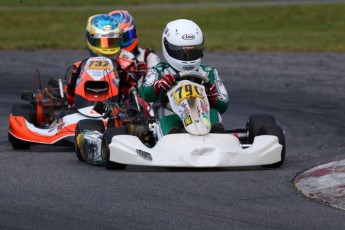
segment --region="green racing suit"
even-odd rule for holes
[[[222,122],[220,114],[222,114],[227,110],[229,102],[228,95],[225,87],[219,77],[218,72],[216,69],[203,64],[202,63],[196,71],[200,73],[205,76],[207,76],[211,84],[215,84],[217,89],[218,94],[218,98],[216,102],[210,109],[210,115],[211,125]],[[145,77],[144,81],[142,85],[139,90],[139,94],[145,101],[150,102],[155,102],[159,100],[159,95],[156,95],[154,91],[154,82],[161,79],[165,74],[174,74],[178,73],[167,63],[163,62],[159,62],[158,64],[150,69]],[[163,133],[163,135],[167,135],[172,127],[182,128],[182,122],[178,116],[174,114],[167,115],[167,111],[161,107],[158,116],[160,118],[159,122]]]

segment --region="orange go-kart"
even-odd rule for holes
[[[110,58],[102,57],[93,57],[86,60],[81,70],[81,73],[77,80],[75,91],[73,106],[68,106],[65,91],[66,86],[60,80],[50,84],[50,87],[41,89],[41,87],[33,92],[24,91],[22,95],[22,99],[31,101],[29,104],[22,104],[14,105],[11,113],[9,117],[9,126],[8,135],[9,141],[14,149],[29,149],[32,144],[47,144],[64,145],[69,144],[73,145],[75,140],[74,136],[77,123],[81,120],[86,119],[97,119],[105,121],[103,114],[96,113],[93,106],[98,102],[117,103],[121,96],[119,89],[120,79],[115,66]]]

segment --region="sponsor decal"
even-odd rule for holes
[[[202,111],[208,114],[209,114],[209,110],[207,105],[202,99],[200,102]]]
[[[120,58],[116,60],[120,61],[119,62],[120,66],[124,69],[125,69],[130,66],[133,62],[134,61],[127,59],[129,58]]]
[[[86,153],[86,158],[90,161],[96,163],[101,160],[102,160],[101,156],[101,152],[97,143],[97,141],[88,141],[83,139],[82,141],[83,149]]]
[[[204,112],[202,112],[202,114],[203,118],[208,120],[209,118],[208,114]]]
[[[149,70],[144,80],[143,85],[144,86],[152,86],[154,82],[154,81],[158,79],[158,74],[155,70],[151,69],[152,70]]]
[[[179,111],[180,115],[182,119],[185,119],[189,114],[190,116],[190,111],[185,102],[183,102],[180,104]]]
[[[185,50],[191,50],[195,49],[195,46],[183,46],[182,49]]]
[[[111,32],[112,33],[105,34],[101,34],[101,37],[106,38],[117,38],[122,36],[117,33]]]
[[[16,123],[19,127],[22,127],[23,126],[21,122],[19,121],[17,117],[14,117],[14,119]]]
[[[184,120],[185,125],[187,126],[193,123],[193,122],[190,115],[188,115]]]
[[[123,58],[134,61],[136,60],[136,57],[130,52],[125,50],[121,50],[121,52],[119,56],[121,58]]]
[[[93,38],[99,38],[97,39],[104,38],[119,38],[123,36],[117,32],[110,32],[105,34],[103,33],[94,33],[92,37]]]
[[[152,161],[152,157],[151,154],[145,151],[137,149],[136,151],[139,156],[148,161]]]
[[[121,58],[130,59],[128,55],[124,54],[120,55]]]
[[[207,114],[203,113],[202,116],[203,114],[203,123],[207,125],[208,126],[210,126],[211,125],[209,116]]]
[[[113,29],[111,25],[106,25],[101,28],[105,31],[109,31]]]
[[[223,84],[221,80],[220,79],[216,79],[218,80],[215,80],[215,83],[220,86],[224,85]]]
[[[62,120],[64,119],[58,119],[57,121],[55,120],[51,125],[49,130],[48,131],[48,132],[52,132],[54,129],[61,130],[62,128],[65,124],[66,123]]]
[[[184,34],[182,37],[182,39],[187,40],[191,40],[195,39],[195,36],[191,34]]]

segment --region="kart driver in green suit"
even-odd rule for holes
[[[211,133],[224,133],[224,128],[220,114],[222,114],[227,110],[229,101],[227,91],[220,78],[216,69],[201,63],[203,56],[204,37],[202,31],[198,25],[191,20],[183,19],[179,19],[174,21],[169,22],[163,32],[162,39],[162,45],[163,55],[167,62],[160,62],[149,70],[139,91],[140,96],[147,102],[155,102],[159,100],[160,89],[170,90],[176,82],[174,75],[182,71],[196,71],[208,77],[210,84],[204,85],[210,106]],[[157,112],[163,135],[182,132],[182,122],[176,114],[169,114],[167,109],[160,108]]]

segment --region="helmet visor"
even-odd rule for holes
[[[89,41],[92,46],[99,48],[116,48],[120,47],[121,42],[121,38],[89,38]]]
[[[123,43],[126,44],[130,43],[135,39],[137,38],[136,33],[136,28],[132,28],[134,29],[130,29],[126,31],[124,31],[122,37],[123,35]]]
[[[183,61],[191,61],[196,60],[203,57],[203,44],[187,46],[177,46],[170,43],[164,38],[164,45],[167,52],[172,58]]]

